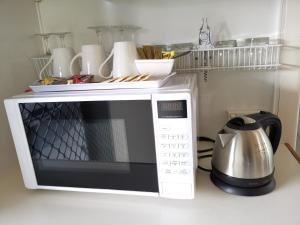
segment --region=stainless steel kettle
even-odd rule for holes
[[[224,128],[218,133],[215,144],[212,159],[212,166],[211,179],[213,183],[225,191],[233,194],[253,196],[265,194],[270,192],[275,188],[273,155],[276,151],[280,141],[281,133],[281,121],[277,116],[267,112],[263,112],[234,118],[227,122]],[[267,136],[267,129],[269,129],[269,133]]]

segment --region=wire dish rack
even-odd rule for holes
[[[175,61],[174,69],[178,72],[192,71],[215,70],[245,69],[246,70],[275,70],[279,68],[280,64],[280,50],[282,45],[279,44],[275,45],[254,46],[236,47],[219,48],[207,49],[194,49],[188,54],[178,58]],[[178,54],[185,51],[178,51],[177,50]]]
[[[282,46],[280,43],[275,45],[252,46],[238,47],[217,48],[209,49],[194,49],[188,54],[175,59],[174,70],[177,72],[191,72],[211,70],[220,70],[218,71],[227,70],[277,70],[280,66],[280,51]],[[50,58],[47,54],[46,56],[37,57],[31,58],[37,75],[46,64]],[[50,64],[43,73],[42,77],[53,74],[52,71],[52,65]],[[187,51],[185,50],[176,50],[178,55]],[[80,60],[79,61],[79,65],[81,65]]]

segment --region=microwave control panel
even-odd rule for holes
[[[192,129],[191,118],[189,118],[188,105],[187,100],[175,100],[171,101],[165,100],[167,101],[157,101],[157,116],[155,120],[156,151],[160,196],[174,198],[194,198],[194,193],[195,177],[193,161],[194,153],[193,155]]]

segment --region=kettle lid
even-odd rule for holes
[[[256,120],[250,117],[244,116],[239,116],[241,117],[236,117],[232,119],[227,122],[226,126],[232,129],[241,130],[255,130],[260,128],[261,126]]]

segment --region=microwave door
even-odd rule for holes
[[[50,102],[30,103],[20,103],[19,106],[25,130],[38,185],[43,186],[72,187],[104,189],[153,192],[158,192],[158,184],[153,124],[151,102],[150,100],[125,100],[121,101]]]

